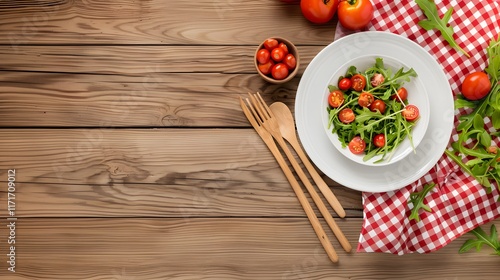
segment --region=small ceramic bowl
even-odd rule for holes
[[[265,80],[270,83],[277,84],[281,84],[289,81],[297,74],[299,67],[300,62],[299,55],[298,51],[296,47],[293,43],[286,39],[281,37],[269,37],[275,39],[280,43],[284,43],[288,48],[288,52],[294,56],[296,60],[296,67],[289,71],[288,75],[283,79],[275,79],[270,73],[266,75],[259,69],[259,63],[257,59],[257,55],[260,50],[265,48],[264,44],[265,41],[261,43],[258,47],[255,52],[254,59],[254,64],[257,71],[261,77]]]

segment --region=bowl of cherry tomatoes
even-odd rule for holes
[[[255,53],[254,62],[257,71],[262,78],[268,82],[276,84],[284,83],[289,81],[297,74],[299,66],[299,56],[298,51],[295,45],[287,39],[280,37],[272,37],[267,39],[259,45]]]

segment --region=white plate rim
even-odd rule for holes
[[[437,162],[448,145],[454,122],[453,96],[446,76],[442,68],[428,52],[416,43],[402,36],[388,32],[378,31],[366,31],[349,35],[333,42],[320,51],[311,61],[304,72],[298,86],[295,104],[295,117],[299,138],[306,152],[313,163],[327,176],[341,185],[355,190],[369,192],[385,192],[399,189],[417,180],[428,172]],[[323,95],[323,88],[328,82],[334,67],[339,66],[357,55],[380,54],[397,57],[415,69],[418,75],[430,83],[425,85],[427,91],[436,93],[430,101],[431,120],[424,139],[417,149],[417,154],[412,154],[403,160],[396,166],[366,166],[353,162],[346,158],[335,149],[325,133],[322,124],[320,112],[310,111]]]

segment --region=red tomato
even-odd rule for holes
[[[489,92],[491,88],[491,83],[487,74],[483,72],[475,72],[468,75],[464,80],[462,84],[461,91],[462,89],[462,95],[466,98],[470,100],[478,100],[484,98]]]
[[[329,105],[334,108],[337,108],[341,106],[344,101],[344,96],[342,91],[338,90],[335,90],[331,92],[328,98]]]
[[[264,64],[268,62],[270,58],[270,54],[269,50],[265,49],[260,49],[257,53],[257,60],[259,63]]]
[[[285,53],[285,57],[289,52],[287,45],[285,43],[281,43],[277,46],[282,49],[283,49],[284,53]]]
[[[419,116],[419,112],[418,108],[414,105],[407,105],[402,113],[404,118],[408,121],[412,121],[416,120]]]
[[[357,74],[351,77],[351,88],[356,91],[361,91],[365,88],[366,84],[366,79],[363,75],[359,74]]]
[[[286,65],[282,63],[278,63],[273,66],[271,71],[273,79],[280,80],[284,79],[288,76],[289,72],[288,69]]]
[[[381,148],[385,146],[386,143],[385,136],[384,134],[377,134],[373,139],[373,144],[377,147]]]
[[[279,47],[275,47],[271,52],[271,57],[275,62],[279,62],[283,60],[285,56],[285,53],[283,49]]]
[[[265,75],[271,74],[271,71],[272,67],[276,64],[271,60],[268,61],[268,62],[264,64],[260,64],[258,65],[258,69]]]
[[[271,51],[275,48],[278,47],[279,44],[277,40],[273,38],[269,38],[265,40],[263,44],[265,48],[269,51]]]
[[[403,102],[407,99],[408,95],[406,88],[402,87],[397,91],[397,93],[391,96],[391,99],[395,99],[401,102]]]
[[[373,102],[369,107],[372,112],[376,112],[377,110],[382,114],[384,114],[386,109],[386,105],[383,100],[378,99],[374,101]]]
[[[364,151],[366,147],[366,144],[364,140],[359,136],[355,136],[350,142],[348,145],[350,151],[354,154],[362,154]]]
[[[338,16],[340,24],[344,27],[351,30],[359,30],[365,28],[370,22],[373,17],[374,8],[370,0],[348,0],[339,2],[338,11]]]
[[[333,17],[337,9],[338,4],[338,0],[301,0],[300,5],[303,16],[308,20],[314,23],[319,24],[323,24],[329,22]]]
[[[287,54],[284,59],[283,62],[289,69],[289,70],[293,70],[296,66],[296,59],[294,55],[292,54]]]
[[[355,119],[355,115],[352,109],[348,108],[343,108],[339,113],[339,120],[343,123],[348,124],[354,121]]]
[[[351,84],[352,84],[351,80],[348,78],[342,78],[338,83],[339,90],[340,89],[345,91],[351,88]]]
[[[364,92],[362,93],[361,93],[358,99],[358,104],[362,107],[369,107],[374,101],[374,96],[370,93]]]

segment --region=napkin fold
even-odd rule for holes
[[[364,220],[357,249],[358,252],[382,252],[402,255],[408,253],[428,253],[439,249],[463,234],[500,216],[499,190],[495,188],[489,195],[485,189],[447,156],[443,154],[437,164],[426,174],[415,182],[399,190],[385,193],[363,193]],[[366,30],[371,30],[391,32],[406,37],[420,45],[432,55],[442,67],[448,79],[453,95],[459,94],[461,82],[467,74],[476,71],[482,71],[487,65],[486,48],[492,38],[497,38],[500,31],[499,23],[500,17],[500,1],[460,1],[454,0],[436,1],[440,17],[451,7],[455,8],[449,24],[453,25],[455,41],[470,54],[470,58],[449,46],[437,30],[426,31],[417,24],[426,17],[414,1],[370,0],[374,6],[374,17]],[[408,201],[411,193],[421,190],[425,184],[433,182],[438,185],[425,197],[425,202],[433,212],[420,212],[420,222],[408,219],[411,209]],[[352,33],[338,24],[335,34],[335,39]],[[465,112],[462,110],[455,110],[455,128],[458,123],[457,117]],[[453,130],[450,143],[458,139],[457,131]],[[500,139],[494,139],[495,145],[500,146]],[[485,124],[491,127],[490,123]]]

